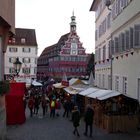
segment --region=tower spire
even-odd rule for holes
[[[71,32],[75,32],[76,30],[76,20],[75,22],[76,17],[74,15],[74,10],[73,10],[71,18],[70,29]]]

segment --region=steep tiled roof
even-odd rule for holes
[[[64,43],[66,43],[64,42],[68,40],[68,36],[71,34],[69,33],[66,34],[61,36],[58,42],[58,44]]]
[[[37,42],[36,37],[35,29],[30,29],[16,28],[15,31],[15,37],[14,35],[15,40],[14,44],[17,45],[24,45],[27,46],[25,45],[30,46],[37,46]],[[21,39],[25,39],[25,43],[22,42]]]
[[[55,48],[59,49],[57,48],[62,47],[60,46],[65,44],[65,41],[69,40],[68,39],[68,37],[70,33],[68,33],[63,35],[62,35],[59,40],[57,44],[52,45],[45,48],[41,54],[40,57],[46,55],[50,53],[51,50],[52,52]]]

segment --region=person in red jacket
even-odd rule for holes
[[[34,102],[34,99],[32,95],[29,99],[28,103],[28,107],[30,111],[30,117],[34,116],[33,115]]]

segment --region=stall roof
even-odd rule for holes
[[[73,78],[69,80],[69,83],[70,87],[72,85],[79,84],[83,84],[85,83],[81,80],[77,78]]]
[[[91,93],[92,94],[88,94],[87,97],[94,98],[96,98],[100,100],[103,100],[111,97],[120,95],[121,93],[115,91],[109,90],[102,90],[100,89],[96,91]]]
[[[123,94],[117,91],[111,90],[107,90],[99,89],[94,87],[90,87],[86,89],[78,93],[78,94],[88,97],[93,98],[97,99],[96,98],[100,100],[103,100],[113,97],[120,95],[123,95],[129,98],[135,99],[136,101],[136,99],[126,94]]]
[[[70,86],[74,89],[79,90],[77,91],[82,91],[89,87],[88,85],[82,84],[79,84],[75,85]]]
[[[33,86],[42,86],[42,84],[34,80],[32,83]]]
[[[73,87],[68,87],[63,89],[65,90],[65,91],[70,94],[77,94],[79,92],[77,90],[72,88]]]
[[[67,86],[63,86],[61,83],[57,83],[52,85],[56,88],[63,88]]]
[[[99,90],[99,89],[91,87],[90,87],[78,93],[81,95],[85,96],[95,92]]]

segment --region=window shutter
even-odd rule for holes
[[[126,48],[127,51],[130,47],[129,48],[130,44],[129,42],[130,38],[129,31],[126,31],[125,34],[125,40],[126,44],[125,42]]]
[[[118,41],[118,37],[115,37],[115,53],[118,53],[119,51],[119,50],[118,47],[119,49],[118,44],[119,46]]]
[[[112,40],[111,43],[111,53],[113,56],[114,52],[114,40]]]
[[[140,25],[135,25],[134,28],[134,47],[136,48],[140,48]]]
[[[134,44],[134,30],[131,26],[130,31],[130,48],[133,48]]]

